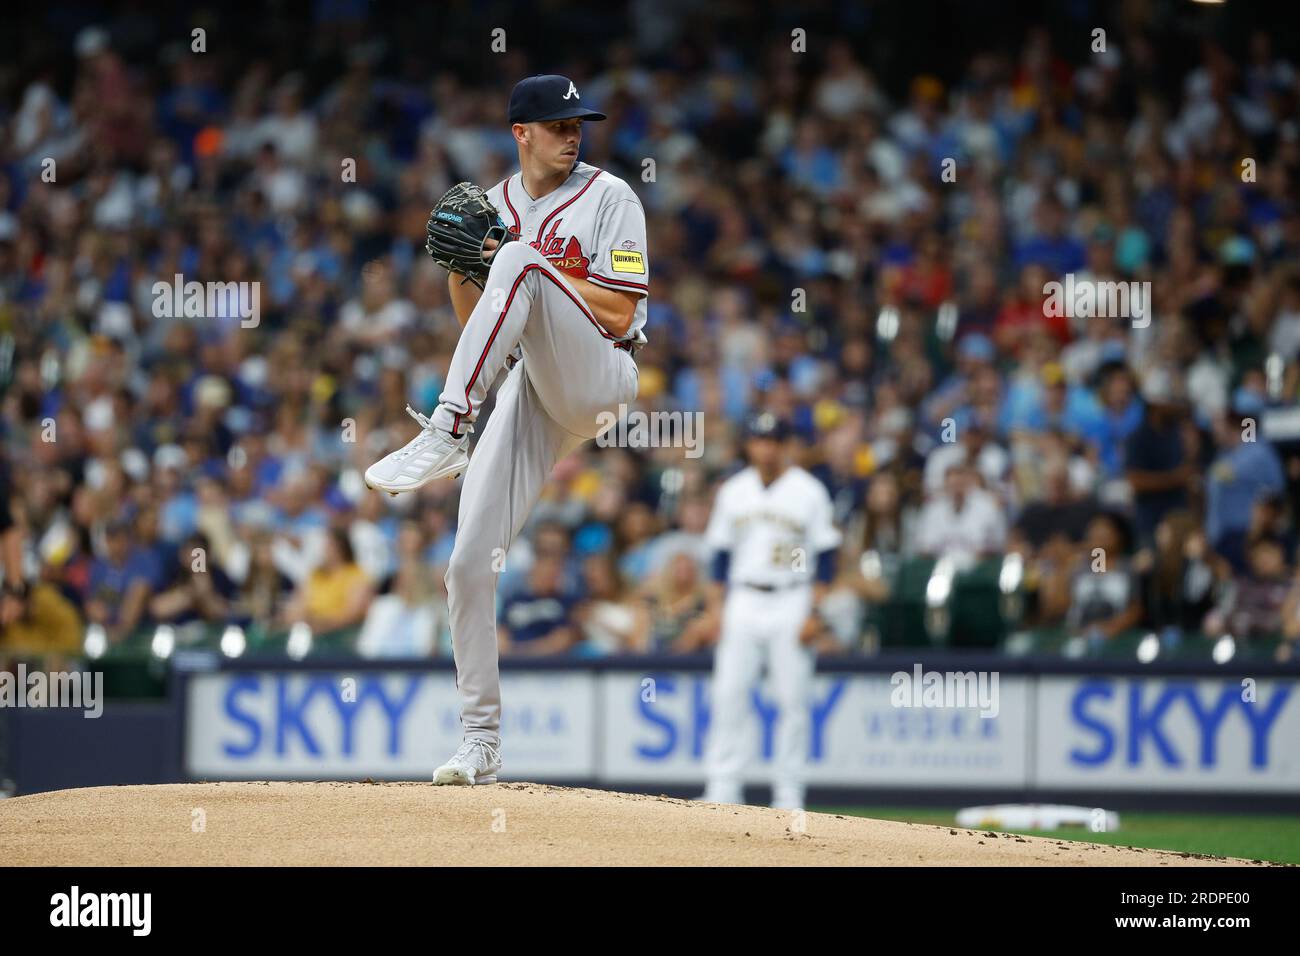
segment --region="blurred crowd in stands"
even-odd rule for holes
[[[1300,498],[1300,75],[1263,28],[1234,50],[1210,37],[1175,60],[1156,20],[1112,28],[1106,51],[1029,26],[1003,49],[968,50],[955,79],[918,74],[888,91],[849,34],[810,34],[806,54],[791,51],[788,33],[674,43],[671,23],[626,27],[592,50],[557,61],[519,37],[482,84],[402,55],[349,4],[318,4],[286,49],[233,48],[214,30],[204,54],[131,12],[84,27],[11,66],[0,99],[0,358],[6,588],[0,646],[74,652],[91,623],[115,642],[164,623],[354,631],[369,655],[450,654],[442,577],[456,531],[457,482],[394,498],[364,491],[359,472],[414,432],[403,406],[434,407],[457,332],[443,273],[421,250],[431,204],[459,179],[490,186],[511,172],[516,154],[504,117],[507,89],[527,72],[568,72],[610,121],[586,126],[582,158],[631,182],[647,208],[653,276],[638,409],[703,413],[702,456],[674,448],[586,448],[560,463],[521,539],[499,568],[501,643],[506,654],[691,652],[716,640],[703,538],[715,486],[743,463],[737,425],[756,408],[775,410],[795,426],[792,456],[828,485],[845,538],[822,651],[861,652],[864,609],[888,597],[889,570],[914,557],[946,558],[957,568],[1020,553],[1030,626],[1064,626],[1097,642],[1138,627],[1164,635],[1300,635],[1300,582],[1294,520]],[[259,281],[260,316],[158,317],[154,284]],[[1045,306],[1045,285],[1065,279],[1150,284],[1145,316],[1065,316]]]

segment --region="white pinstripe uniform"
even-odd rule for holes
[[[800,630],[811,612],[817,557],[839,545],[842,537],[833,524],[833,505],[823,484],[803,468],[787,467],[770,485],[764,486],[756,468],[749,467],[726,481],[719,489],[705,539],[713,550],[730,552],[720,640],[716,651],[706,758],[708,781],[706,801],[741,803],[742,774],[753,746],[747,733],[752,723],[750,693],[765,664],[780,708],[774,743],[773,805],[785,809],[802,808],[805,794],[805,769],[810,731],[809,701],[815,666],[814,653],[800,642]]]

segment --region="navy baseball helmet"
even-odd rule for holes
[[[521,80],[514,88],[509,99],[508,118],[510,124],[549,121],[573,118],[580,118],[591,121],[606,120],[606,114],[584,107],[581,102],[581,96],[574,82],[562,75],[538,75]]]
[[[766,438],[778,441],[782,441],[789,437],[790,431],[788,423],[773,412],[764,411],[749,418],[745,426],[744,433],[746,438]]]

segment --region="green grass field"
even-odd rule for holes
[[[1096,833],[1076,828],[1065,828],[1054,831],[1013,831],[1029,835],[1081,841],[1272,861],[1300,865],[1300,818],[1288,816],[1120,812],[1120,829],[1114,832]],[[880,807],[813,807],[815,811],[955,827],[955,809]]]

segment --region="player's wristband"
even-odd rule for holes
[[[730,561],[731,556],[730,551],[719,551],[714,554],[712,563],[711,574],[713,581],[722,584],[728,582]]]
[[[818,583],[829,584],[834,580],[838,554],[834,548],[818,553],[815,578]]]

